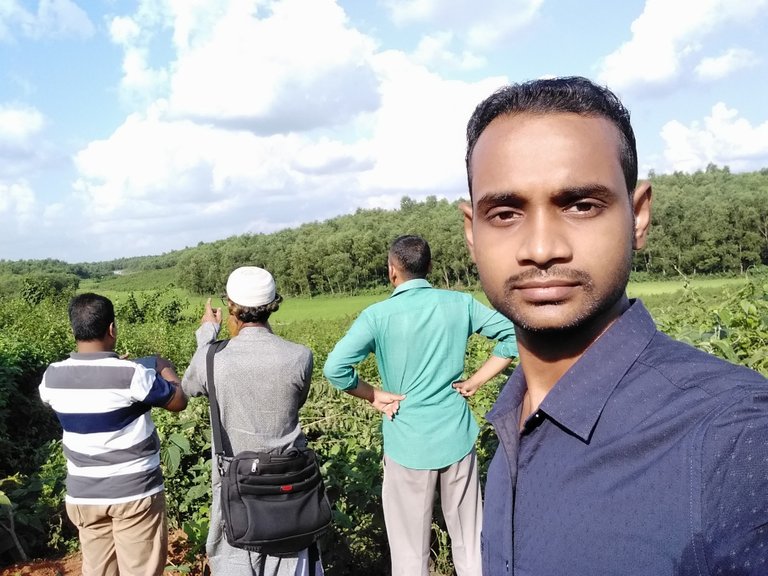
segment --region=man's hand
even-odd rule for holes
[[[211,307],[211,298],[209,297],[205,305],[205,310],[203,315],[201,319],[201,324],[208,322],[215,323],[221,325],[221,317],[222,313],[220,308],[215,308],[215,309]]]
[[[400,402],[406,398],[405,396],[392,393],[382,390],[369,384],[362,379],[359,378],[357,388],[346,390],[348,394],[368,401],[375,408],[383,413],[391,420],[394,418],[398,411]]]
[[[178,384],[180,380],[172,363],[168,360],[160,356],[157,356],[155,370],[162,378],[169,382],[173,382]]]
[[[384,391],[377,388],[373,388],[374,391],[371,403],[375,408],[383,413],[391,420],[395,417],[399,409],[400,401],[404,400],[405,396]]]
[[[462,381],[455,381],[452,385],[460,394],[466,398],[470,397],[475,394],[480,387],[507,368],[511,364],[511,359],[491,355],[486,361],[473,375],[466,380]]]
[[[460,394],[466,398],[470,397],[475,394],[482,384],[470,378],[470,379],[463,381],[457,381],[452,384],[452,387],[457,390]]]

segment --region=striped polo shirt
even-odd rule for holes
[[[41,399],[53,408],[63,428],[63,449],[67,462],[67,502],[78,504],[116,504],[142,498],[164,490],[160,465],[160,441],[150,413],[151,408],[166,406],[174,393],[174,387],[151,369],[134,362],[122,359],[114,352],[72,353],[68,359],[51,364],[46,370],[39,388]]]

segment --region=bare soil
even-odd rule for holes
[[[32,560],[24,563],[17,563],[0,569],[0,576],[77,576],[81,574],[82,561],[79,552],[61,558]],[[169,535],[168,566],[178,566],[185,563],[184,554],[186,547],[186,534],[182,531],[174,531]],[[202,576],[209,574],[203,558],[189,566],[190,570],[184,572],[185,575]],[[166,569],[165,574],[170,576],[183,574],[179,571]]]

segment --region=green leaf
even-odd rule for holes
[[[184,454],[189,454],[191,451],[189,440],[183,435],[177,432],[169,436],[169,441],[179,447]]]
[[[723,324],[730,325],[732,318],[732,314],[727,308],[723,308],[725,309],[718,310],[717,314]]]
[[[0,506],[11,506],[11,502],[7,495],[2,491],[0,491]]]
[[[178,446],[174,444],[168,444],[162,452],[162,461],[166,468],[166,473],[169,475],[173,475],[179,468],[181,460],[181,452]]]
[[[739,363],[739,359],[730,343],[721,339],[712,341],[713,346],[719,350],[724,357],[730,361],[735,363]]]

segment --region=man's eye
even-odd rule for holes
[[[583,214],[596,213],[602,208],[593,202],[584,201],[573,204],[566,209],[567,212],[572,213]]]
[[[507,210],[493,210],[488,213],[488,219],[492,221],[501,222],[508,222],[516,219],[521,216],[515,211],[506,209]]]

